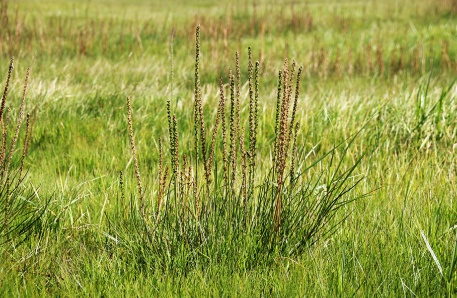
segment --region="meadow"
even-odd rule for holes
[[[312,297],[413,297],[457,295],[457,163],[457,4],[456,0],[312,1],[116,0],[90,1],[62,0],[0,0],[0,81],[2,85],[0,167],[0,296],[115,296],[193,297],[206,296]]]

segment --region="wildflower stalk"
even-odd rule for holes
[[[17,121],[16,127],[15,134],[11,142],[11,145],[7,160],[6,161],[6,165],[3,172],[4,176],[8,176],[8,172],[10,167],[10,165],[18,138],[24,115],[25,103],[25,98],[28,86],[28,82],[30,74],[30,68],[27,69],[27,70],[23,93],[21,103],[19,114]]]
[[[145,215],[144,204],[143,190],[140,173],[139,166],[134,139],[133,126],[132,119],[131,102],[129,97],[127,97],[128,123],[129,133],[129,137],[134,163],[135,171],[140,199],[140,211],[143,216]]]
[[[9,89],[9,85],[13,68],[14,68],[14,56],[11,56],[10,64],[9,66],[7,78],[3,94],[1,102],[0,111],[0,120],[4,119],[3,118],[3,114],[5,109],[6,100]]]

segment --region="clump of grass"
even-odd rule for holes
[[[15,127],[11,125],[11,117],[9,108],[6,107],[6,103],[14,64],[14,57],[11,57],[5,86],[1,101],[0,112],[0,125],[2,130],[2,134],[0,150],[0,246],[17,240],[14,245],[16,246],[24,240],[27,235],[33,230],[34,225],[41,217],[46,207],[38,207],[34,205],[35,192],[27,193],[24,184],[25,174],[23,173],[24,169],[24,162],[26,158],[31,138],[33,122],[32,118],[30,114],[26,114],[26,124],[22,152],[20,153],[19,162],[15,157],[17,152],[16,147],[18,143],[25,112],[25,102],[30,73],[30,67],[27,71],[21,101]]]
[[[194,104],[193,151],[186,155],[178,150],[178,127],[175,114],[172,115],[170,101],[167,101],[172,176],[169,182],[163,172],[162,142],[159,138],[159,173],[157,198],[152,198],[153,205],[142,207],[144,202],[134,143],[130,101],[127,101],[130,139],[140,197],[140,208],[117,232],[141,267],[187,271],[204,264],[224,260],[236,268],[250,268],[264,262],[272,262],[276,256],[297,256],[309,245],[333,230],[337,225],[331,221],[336,211],[347,202],[356,199],[349,194],[361,180],[351,178],[362,157],[356,158],[353,166],[345,170],[341,166],[353,138],[345,148],[340,144],[306,167],[299,157],[299,122],[298,115],[302,66],[295,74],[296,64],[295,60],[291,65],[285,60],[283,70],[279,72],[278,95],[276,113],[275,141],[272,145],[273,155],[269,174],[261,178],[256,159],[257,149],[260,62],[253,63],[251,48],[248,52],[248,102],[244,103],[240,91],[241,87],[239,55],[235,57],[236,79],[230,69],[229,76],[230,108],[227,116],[224,82],[220,79],[220,96],[209,144],[206,143],[207,123],[204,118],[200,84],[200,28],[196,27],[196,42]],[[246,141],[240,111],[242,105],[248,106],[247,132],[249,137]],[[336,152],[342,160],[336,162]],[[320,171],[316,165],[324,166]],[[153,211],[155,203],[158,207]]]
[[[279,229],[281,222],[282,196],[285,179],[284,175],[287,161],[290,160],[290,173],[294,173],[295,163],[295,156],[289,156],[289,148],[291,139],[293,136],[294,142],[292,153],[296,148],[296,135],[293,135],[299,95],[299,90],[301,75],[303,67],[300,67],[297,76],[294,101],[292,110],[290,113],[290,109],[292,94],[292,84],[296,61],[293,61],[291,71],[288,70],[288,62],[286,58],[284,64],[284,68],[278,77],[280,82],[283,73],[284,75],[283,87],[279,86],[278,91],[276,117],[277,121],[276,126],[277,127],[274,147],[277,155],[274,158],[274,172],[277,176],[277,183],[278,189],[275,201],[275,213],[274,218],[276,229]],[[281,89],[284,90],[282,100],[280,95]],[[293,177],[291,176],[291,182],[293,182]],[[298,132],[297,127],[294,132]]]

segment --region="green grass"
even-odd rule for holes
[[[281,296],[329,296],[453,296],[457,294],[455,258],[457,212],[456,208],[457,142],[457,57],[455,1],[319,1],[280,5],[270,1],[259,1],[256,5],[235,1],[222,4],[218,1],[85,1],[9,1],[7,25],[0,28],[0,82],[5,83],[11,53],[15,60],[7,103],[14,120],[19,111],[26,67],[32,67],[25,110],[31,113],[36,105],[38,114],[25,164],[27,174],[19,189],[17,210],[33,211],[32,218],[18,212],[16,223],[33,222],[28,232],[0,245],[0,296]],[[229,67],[235,71],[235,51],[241,54],[241,123],[245,128],[247,149],[249,112],[248,47],[252,47],[254,60],[259,60],[259,113],[254,201],[244,214],[234,201],[239,198],[219,191],[225,187],[222,172],[222,145],[218,136],[214,185],[206,191],[200,154],[199,189],[209,197],[205,217],[198,222],[181,214],[180,204],[170,204],[158,228],[138,212],[139,199],[129,141],[126,98],[131,97],[134,135],[147,208],[157,207],[158,189],[159,138],[163,138],[164,166],[169,168],[166,192],[171,202],[194,198],[178,194],[172,184],[167,105],[170,99],[172,114],[176,114],[181,157],[194,158],[194,135],[193,104],[195,63],[195,28],[201,26],[200,76],[207,145],[210,141],[219,98],[219,77],[224,78],[227,120],[230,112]],[[256,213],[255,204],[270,203],[274,196],[262,195],[263,187],[274,193],[277,180],[271,178],[278,73],[286,57],[304,66],[296,120],[300,123],[295,171],[301,172],[339,144],[331,166],[328,157],[308,170],[296,189],[322,178],[315,186],[331,185],[332,170],[342,174],[357,165],[345,181],[350,186],[362,179],[343,199],[349,201],[336,209],[320,234],[305,243],[298,253],[290,253],[290,247],[312,221],[312,216],[302,218],[299,227],[293,226],[279,237],[263,237],[274,230],[271,213]],[[292,211],[306,212],[306,203],[290,199]],[[173,81],[171,85],[170,36],[173,27],[175,32],[173,46]],[[23,143],[19,143],[12,167],[18,167]],[[252,218],[260,218],[263,225],[239,225]],[[123,171],[123,186],[119,187],[119,171]],[[315,191],[311,199],[320,198]]]

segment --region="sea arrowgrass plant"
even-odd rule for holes
[[[259,64],[257,61],[255,67],[255,71],[252,61],[252,51],[250,47],[248,49],[248,70],[249,92],[249,149],[248,153],[249,161],[249,170],[248,197],[252,199],[254,192],[254,182],[256,163],[256,146],[257,142],[258,112],[258,74]]]
[[[129,137],[132,154],[134,162],[135,172],[138,188],[140,200],[140,209],[142,214],[144,214],[144,205],[143,188],[141,178],[136,150],[136,148],[134,138],[132,114],[130,98],[128,96],[127,101],[128,121]]]
[[[0,112],[0,124],[2,131],[0,159],[0,246],[9,243],[14,242],[14,247],[23,242],[34,229],[35,224],[42,216],[47,204],[43,206],[38,206],[35,201],[36,195],[35,191],[30,191],[25,185],[24,162],[27,156],[29,146],[32,133],[32,128],[34,121],[28,112],[26,116],[26,121],[25,134],[22,151],[15,150],[18,144],[25,111],[25,105],[30,73],[30,68],[27,69],[21,101],[16,121],[16,125],[13,128],[10,124],[11,120],[10,110],[6,107],[6,103],[14,64],[14,58],[12,55],[9,67],[5,86],[1,101]],[[19,162],[15,157],[19,151],[20,153]]]
[[[278,99],[276,113],[275,141],[272,145],[273,154],[270,172],[265,177],[258,177],[256,158],[257,144],[259,89],[259,62],[253,63],[250,48],[248,54],[249,99],[247,103],[243,102],[240,92],[241,85],[238,53],[235,57],[236,78],[229,70],[230,107],[227,116],[225,107],[226,97],[222,77],[220,81],[219,99],[209,144],[206,143],[206,131],[199,79],[199,48],[200,28],[197,26],[196,37],[195,83],[194,94],[194,148],[190,155],[178,150],[177,121],[167,100],[167,110],[169,121],[171,168],[175,171],[169,181],[163,173],[162,140],[159,138],[159,173],[157,198],[151,198],[157,204],[156,213],[146,206],[142,209],[143,200],[141,186],[139,181],[140,208],[112,232],[124,239],[123,244],[141,268],[153,268],[161,270],[180,270],[184,272],[211,262],[232,262],[233,268],[253,268],[261,261],[272,262],[276,256],[297,256],[309,245],[334,230],[339,222],[331,221],[339,207],[355,199],[350,193],[363,178],[352,178],[362,157],[357,157],[351,167],[343,169],[342,161],[348,153],[354,137],[340,144],[305,166],[299,154],[299,120],[297,114],[302,66],[295,75],[296,61],[289,67],[287,58],[279,75]],[[247,131],[250,137],[245,141],[245,133],[240,116],[240,105],[249,107]],[[133,159],[137,160],[132,136],[131,105],[127,100],[129,130]],[[139,177],[135,165],[135,176]],[[295,97],[293,90],[295,80]]]

